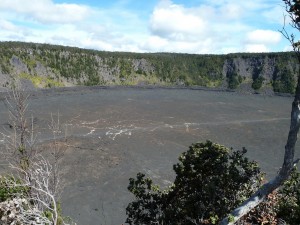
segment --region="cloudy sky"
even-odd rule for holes
[[[281,0],[153,0],[13,0],[0,0],[0,41],[19,41],[47,43],[110,51],[149,52],[176,52],[206,54],[219,54],[237,52],[258,52],[285,51],[289,49],[289,44],[279,32],[282,28],[284,21],[284,8]]]

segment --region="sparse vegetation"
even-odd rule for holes
[[[27,79],[31,81],[33,85],[37,88],[47,88],[58,87],[62,87],[64,86],[61,82],[57,81],[50,77],[44,77],[36,75],[33,75],[26,73],[23,72],[19,74],[19,78]]]

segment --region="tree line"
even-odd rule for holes
[[[236,89],[242,84],[249,84],[252,89],[258,91],[264,88],[272,89],[276,92],[287,93],[294,93],[294,89],[296,85],[297,71],[296,56],[291,52],[267,53],[239,53],[223,55],[204,55],[172,53],[140,53],[99,51],[95,50],[46,44],[18,42],[0,42],[0,71],[5,74],[9,74],[13,77],[20,76],[20,70],[14,70],[15,65],[12,61],[13,57],[17,57],[26,67],[22,72],[24,76],[31,80],[46,76],[48,80],[43,87],[63,86],[62,80],[66,79],[75,85],[137,85],[141,84],[160,85],[171,85],[217,87]],[[47,70],[46,74],[40,72],[38,64],[43,65]],[[50,79],[56,82],[50,82]]]

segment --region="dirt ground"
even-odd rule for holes
[[[135,176],[139,171],[145,173],[163,186],[168,186],[174,177],[172,166],[176,162],[180,153],[186,150],[191,143],[208,140],[238,149],[246,147],[250,158],[258,161],[262,169],[267,173],[267,178],[275,175],[281,165],[285,143],[289,126],[289,121],[292,98],[288,97],[253,95],[246,95],[228,92],[179,89],[139,89],[126,88],[104,89],[87,89],[81,88],[62,92],[50,91],[42,93],[37,91],[30,100],[29,111],[34,118],[39,129],[38,137],[46,152],[49,148],[48,143],[51,137],[47,128],[51,115],[59,115],[68,147],[62,161],[62,188],[61,201],[64,214],[73,218],[78,224],[89,225],[120,225],[126,221],[125,209],[133,196],[127,191],[128,179]],[[8,119],[5,107],[0,101],[0,118],[1,130],[5,128]]]

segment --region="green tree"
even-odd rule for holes
[[[225,216],[234,208],[256,191],[260,184],[262,174],[256,162],[250,161],[245,157],[246,149],[239,151],[234,151],[223,146],[208,141],[204,143],[197,143],[190,146],[188,151],[184,152],[179,158],[179,162],[173,166],[176,176],[174,184],[165,190],[161,190],[156,184],[155,186],[150,178],[145,178],[144,174],[139,173],[136,179],[131,178],[128,190],[135,195],[135,200],[129,204],[126,210],[128,224],[182,224],[186,225],[193,224],[216,224],[219,220]]]
[[[228,76],[227,80],[228,84],[228,88],[232,89],[236,89],[239,85],[240,84],[240,80],[237,74],[235,73],[233,74],[229,76]]]
[[[290,93],[294,93],[295,91],[295,80],[293,75],[289,69],[285,67],[285,68],[281,70],[281,74],[282,73],[279,77],[279,79],[275,79],[273,82],[273,87],[275,92]]]
[[[254,79],[252,84],[252,88],[255,90],[259,90],[262,86],[264,79],[263,77],[259,77],[255,79]]]

